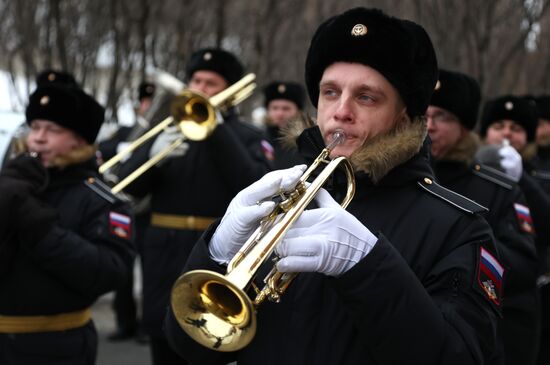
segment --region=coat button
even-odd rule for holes
[[[433,182],[431,179],[426,177],[425,179],[424,177],[424,182],[429,185],[431,185]]]

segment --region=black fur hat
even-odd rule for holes
[[[190,80],[194,72],[201,70],[213,71],[219,74],[227,81],[229,85],[233,84],[241,79],[244,73],[244,68],[240,61],[231,53],[221,49],[211,48],[204,48],[193,53],[187,65],[186,72],[187,79]]]
[[[437,80],[438,70],[436,56],[431,40],[423,28],[416,23],[388,16],[378,9],[354,8],[331,18],[322,23],[312,38],[306,61],[305,74],[307,89],[313,105],[317,106],[319,91],[319,83],[326,68],[336,62],[360,63],[373,68],[379,72],[396,88],[407,107],[407,113],[412,118],[423,115],[428,105]]]
[[[476,80],[466,74],[439,69],[439,76],[430,104],[447,110],[456,115],[459,119],[461,124],[471,131],[475,126],[481,98],[480,87]]]
[[[266,86],[264,89],[265,101],[266,108],[271,100],[279,99],[283,99],[288,100],[295,103],[300,110],[303,109],[305,100],[305,91],[302,85],[294,82],[290,82],[274,81]]]
[[[36,83],[37,87],[48,85],[53,83],[57,83],[62,84],[67,86],[71,86],[78,87],[78,85],[73,75],[67,72],[50,69],[46,69],[38,74],[36,78]]]
[[[82,137],[90,144],[94,143],[104,118],[104,109],[97,102],[94,98],[90,96],[80,89],[75,87],[66,86],[62,84],[46,84],[37,88],[31,95],[29,99],[29,103],[26,109],[26,120],[29,125],[34,119],[43,119],[51,121],[73,131]]]
[[[145,82],[140,83],[139,87],[138,88],[138,100],[140,101],[145,98],[152,97],[154,94],[156,87],[154,83],[143,81]]]
[[[541,95],[537,97],[536,96],[535,101],[537,106],[537,110],[538,118],[549,120],[550,120],[550,95]]]
[[[534,140],[537,124],[537,112],[535,103],[526,98],[510,95],[505,95],[489,101],[485,103],[482,115],[480,127],[480,136],[485,137],[487,130],[493,122],[504,120],[511,120],[522,126],[526,130],[528,142]]]

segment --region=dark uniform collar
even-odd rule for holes
[[[539,145],[537,148],[537,157],[538,157],[543,160],[547,160],[550,159],[550,145],[543,146]]]
[[[411,158],[403,163],[393,168],[378,182],[374,185],[367,172],[360,171],[356,171],[355,174],[357,185],[371,186],[375,185],[380,186],[399,186],[411,183],[415,183],[425,178],[434,179],[434,174],[429,164],[430,154],[430,144],[428,139],[425,139],[420,151]],[[318,127],[314,126],[304,130],[297,140],[297,144],[299,152],[307,162],[308,166],[317,157],[325,146],[324,141]],[[345,177],[341,174],[337,174],[334,182],[338,185],[345,183]]]
[[[446,185],[450,182],[455,181],[465,176],[466,175],[470,174],[470,167],[464,161],[448,160],[437,160],[433,159],[431,165],[439,182],[444,185]]]
[[[54,168],[48,168],[50,178],[50,182],[48,188],[57,188],[62,186],[71,185],[82,182],[92,176],[97,176],[97,164],[95,158],[90,159],[77,164],[70,165],[64,168],[52,167]]]

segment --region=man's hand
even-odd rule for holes
[[[240,192],[235,197],[231,202],[221,222],[213,236],[210,243],[210,255],[217,262],[221,264],[227,264],[258,226],[260,220],[272,212],[275,207],[275,203],[270,198],[281,191],[288,191],[294,188],[299,179],[306,169],[306,165],[299,165],[289,169],[273,171],[263,176],[262,178]]]
[[[291,228],[281,243],[276,247],[276,252],[281,259],[277,262],[277,269],[282,272],[317,272],[332,276],[339,276],[346,272],[369,253],[377,242],[378,238],[351,214],[342,208],[330,195],[326,190],[321,189],[316,198],[320,208],[305,211]]]
[[[39,192],[44,189],[48,182],[48,175],[47,171],[42,164],[39,158],[26,154],[22,154],[7,162],[0,174],[0,178],[5,179],[10,179],[14,180],[28,188],[28,193],[33,192],[34,193]]]
[[[172,127],[167,127],[164,131],[159,134],[152,146],[149,153],[149,157],[151,158],[156,155],[177,140],[184,138],[178,128],[174,126],[170,126]],[[184,156],[188,149],[190,145],[186,142],[182,142],[179,146],[172,150],[166,157],[169,158],[176,157],[180,157]]]
[[[498,150],[499,154],[501,158],[500,163],[502,168],[509,177],[517,183],[521,178],[523,169],[522,163],[522,159],[519,153],[511,146],[506,144]]]

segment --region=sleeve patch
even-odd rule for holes
[[[530,213],[530,209],[526,206],[518,203],[514,203],[514,206],[519,225],[521,230],[528,233],[532,234],[535,232],[532,220]]]
[[[275,158],[275,152],[273,146],[266,140],[261,140],[261,145],[262,151],[265,157],[268,161],[273,161]]]
[[[504,268],[492,254],[483,247],[480,247],[478,270],[477,271],[477,286],[481,289],[483,294],[496,306],[500,306],[502,297],[503,277],[505,272]]]
[[[131,218],[126,215],[114,212],[109,212],[109,226],[110,232],[114,235],[124,239],[131,239]]]

